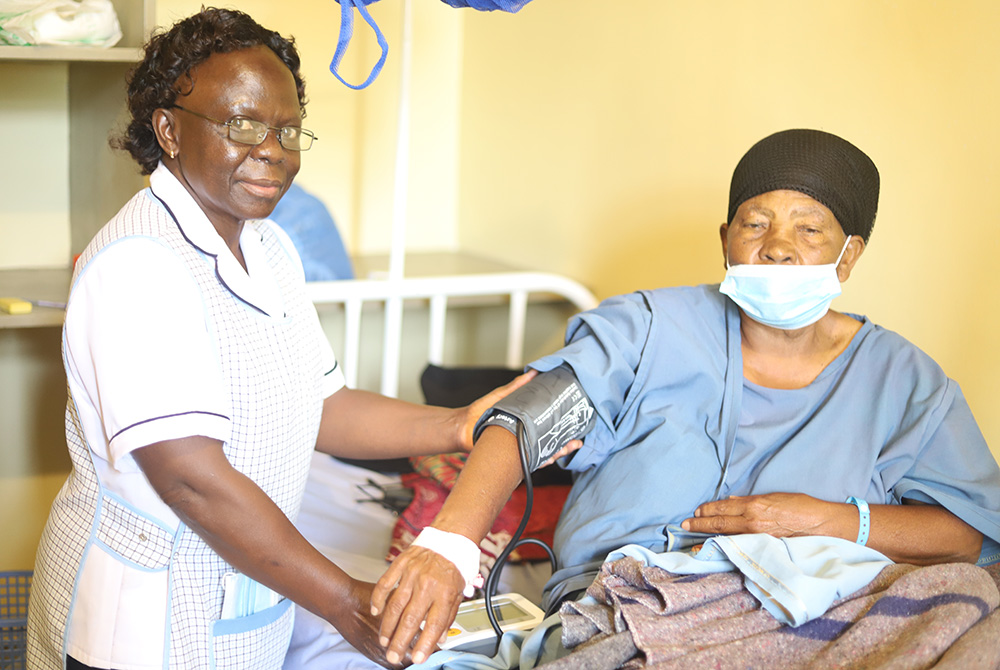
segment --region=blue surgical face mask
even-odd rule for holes
[[[837,268],[850,240],[849,235],[835,263],[830,264],[810,265],[749,264],[729,266],[727,261],[727,273],[719,291],[728,296],[751,318],[763,324],[785,330],[794,330],[813,324],[826,314],[833,299],[842,293]]]

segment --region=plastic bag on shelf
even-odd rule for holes
[[[42,45],[112,47],[123,37],[113,4],[108,0],[0,0],[0,44],[23,46]]]

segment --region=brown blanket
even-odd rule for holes
[[[742,577],[735,573],[700,575],[674,575],[656,567],[647,567],[630,557],[606,564],[588,592],[598,604],[566,603],[562,607],[563,644],[574,651],[568,656],[545,666],[546,670],[595,670],[621,667],[666,669],[829,668],[877,669],[886,668],[1000,669],[1000,565],[985,569],[966,564],[949,564],[926,567],[899,564],[886,567],[871,584],[846,598],[836,601],[825,615],[796,628],[780,624],[744,589]]]

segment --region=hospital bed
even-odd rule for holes
[[[527,361],[525,357],[546,353],[536,348],[558,346],[567,316],[598,304],[589,289],[566,277],[542,272],[495,271],[442,276],[415,276],[399,279],[373,278],[364,269],[358,274],[369,278],[327,282],[310,282],[307,287],[345,373],[347,385],[419,401],[412,390],[418,371],[428,364],[440,366],[493,366],[519,370]],[[375,582],[385,570],[391,532],[397,518],[393,512],[370,501],[366,492],[375,487],[391,488],[399,485],[400,475],[361,467],[316,453],[297,524],[304,536],[346,572],[359,579]],[[300,608],[285,669],[342,668],[377,668],[350,647],[331,625]],[[547,561],[505,566],[498,592],[517,592],[539,603],[542,587],[551,573]],[[482,339],[500,330],[505,336],[489,351],[457,341],[466,338]],[[422,268],[450,267],[448,258],[424,259]],[[531,321],[537,317],[553,332],[532,334]],[[469,262],[464,267],[491,267],[490,263]],[[370,330],[381,330],[381,336],[371,337]]]

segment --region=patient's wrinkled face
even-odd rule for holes
[[[732,223],[722,226],[723,250],[730,265],[749,264],[826,264],[835,262],[844,246],[847,237],[831,210],[806,194],[790,190],[776,190],[756,196],[740,204]]]

